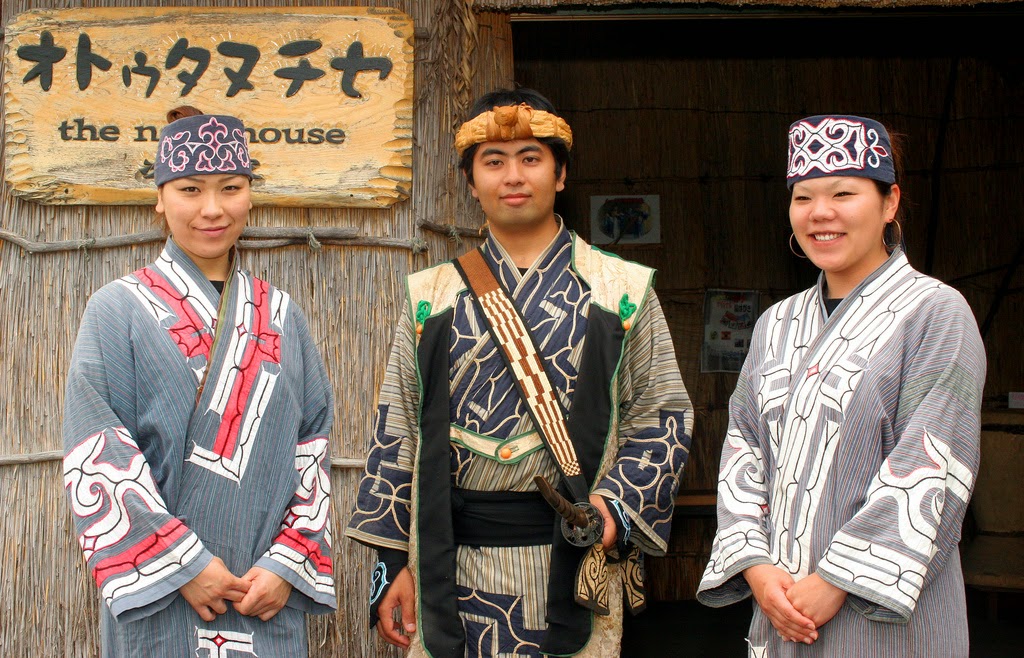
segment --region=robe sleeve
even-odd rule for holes
[[[767,435],[767,430],[762,428],[755,391],[752,380],[760,366],[758,356],[765,353],[767,341],[764,321],[759,319],[752,336],[752,342],[729,403],[729,422],[721,456],[717,494],[717,530],[712,543],[710,558],[697,591],[698,602],[713,607],[722,607],[747,598],[752,593],[742,573],[746,568],[760,564],[771,564],[767,513],[770,496],[765,458],[757,437]]]
[[[379,394],[373,433],[371,437],[365,472],[360,482],[356,501],[346,532],[348,537],[377,550],[378,560],[374,567],[369,598],[370,626],[376,625],[378,605],[398,573],[407,564],[411,526],[411,500],[414,459],[418,438],[418,422],[419,392],[415,360],[416,354],[415,331],[408,313],[403,313],[398,321],[384,378]]]
[[[379,395],[373,433],[370,440],[366,469],[360,482],[355,506],[346,531],[347,536],[371,547],[408,551],[411,516],[411,498],[414,458],[418,438],[417,421],[419,398],[415,360],[415,333],[409,316],[403,313],[396,328],[390,356]]]
[[[879,391],[883,398],[896,395],[895,432],[897,440],[868,488],[864,505],[836,534],[816,569],[822,578],[856,596],[851,602],[857,610],[872,620],[905,623],[913,612],[921,591],[942,572],[950,553],[957,550],[962,524],[973,488],[980,457],[980,413],[986,369],[985,350],[972,312],[964,299],[952,288],[945,288],[906,327],[903,370],[896,391]]]
[[[295,467],[298,473],[298,484],[279,532],[269,550],[257,561],[256,566],[268,569],[288,581],[294,587],[287,605],[312,614],[326,614],[337,608],[332,559],[332,538],[330,526],[330,451],[329,436],[333,421],[334,406],[333,393],[323,360],[310,334],[307,322],[300,310],[296,309],[297,337],[301,344],[304,374],[302,420],[298,435],[295,456]]]
[[[137,620],[159,612],[172,601],[179,588],[200,573],[213,558],[193,532],[169,512],[149,465],[133,434],[135,418],[118,418],[112,400],[118,400],[117,409],[134,409],[136,390],[130,313],[109,287],[97,291],[87,306],[77,336],[66,385],[63,425],[65,486],[80,545],[102,597],[116,619],[122,622]]]
[[[619,376],[619,398],[618,451],[614,463],[592,492],[607,498],[629,535],[618,539],[632,542],[651,555],[663,555],[667,549],[675,498],[688,455],[693,425],[693,409],[680,374],[667,324],[655,292],[651,290],[648,298],[638,311],[634,326],[627,336]]]

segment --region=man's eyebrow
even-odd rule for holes
[[[493,146],[484,149],[481,153],[483,155],[508,155],[508,152],[504,149],[498,146]],[[541,150],[539,145],[533,144],[528,144],[519,149],[515,154],[518,155],[528,152],[538,152]]]

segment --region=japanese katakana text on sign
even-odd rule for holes
[[[273,205],[385,207],[409,196],[412,157],[413,27],[409,16],[391,9],[353,8],[275,8],[247,9],[122,8],[27,11],[8,25],[5,42],[6,179],[15,194],[45,203],[146,204],[156,199],[150,172],[158,135],[169,109],[188,104],[208,113],[237,115],[245,122],[255,168],[254,201]]]

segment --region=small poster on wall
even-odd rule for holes
[[[712,289],[706,292],[704,307],[704,333],[702,345],[701,372],[707,373],[718,372],[740,372],[743,363],[749,348],[755,322],[758,316],[758,291],[747,291]]]
[[[652,244],[660,242],[660,195],[600,195],[590,197],[591,212],[591,243],[597,245],[624,244]]]

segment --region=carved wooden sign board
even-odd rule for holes
[[[137,8],[34,10],[19,14],[6,28],[4,81],[6,180],[13,194],[46,204],[148,205],[157,199],[151,173],[159,133],[171,108],[190,104],[206,113],[235,115],[244,121],[254,166],[253,201],[259,205],[387,207],[408,197],[412,178],[413,64],[413,23],[407,14],[387,8],[320,7],[314,8]]]

